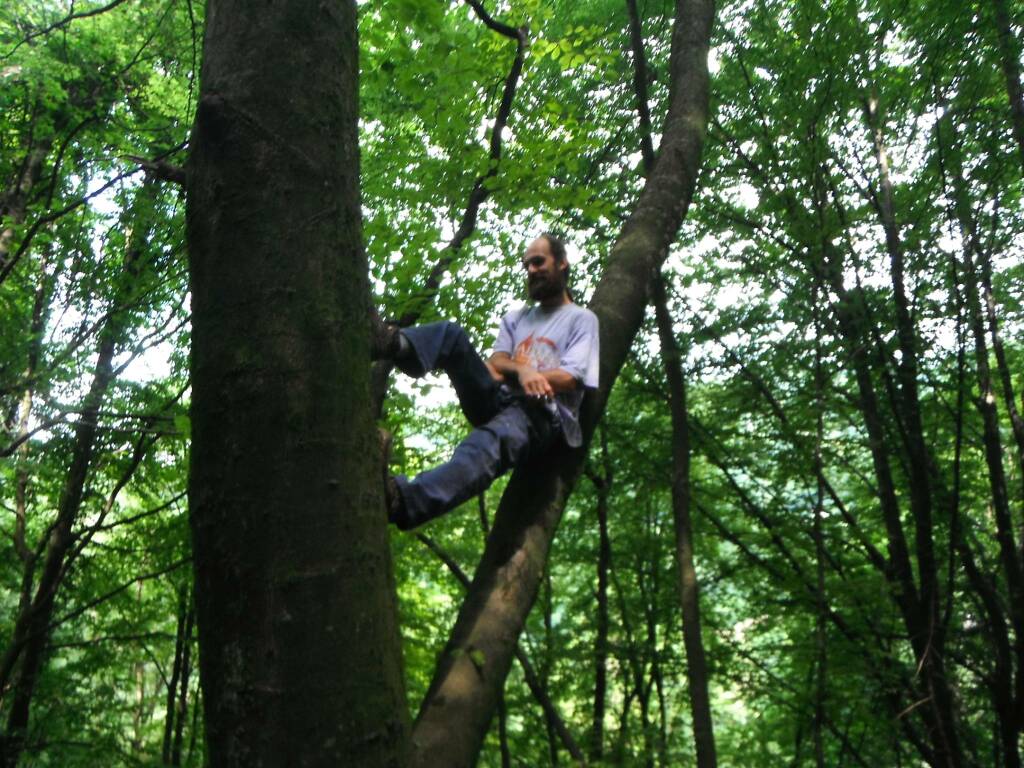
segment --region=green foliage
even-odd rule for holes
[[[924,0],[873,3],[748,0],[720,5],[714,53],[714,110],[698,199],[669,262],[678,338],[686,351],[696,556],[720,766],[813,765],[817,735],[826,765],[920,764],[912,739],[927,731],[915,703],[918,667],[891,582],[871,557],[891,555],[850,338],[836,319],[843,302],[827,281],[830,262],[867,320],[868,380],[879,394],[884,446],[909,539],[915,531],[891,256],[880,218],[881,184],[871,122],[886,146],[916,348],[922,429],[934,462],[934,486],[958,493],[957,516],[938,504],[929,535],[938,556],[946,665],[965,753],[978,764],[1003,764],[991,684],[996,677],[989,622],[955,541],[963,535],[1002,606],[1011,604],[993,527],[991,470],[985,461],[978,366],[966,310],[965,225],[971,221],[992,264],[991,296],[1018,402],[1022,356],[1021,164],[1013,140],[993,4]],[[32,707],[23,765],[164,765],[165,724],[182,726],[181,764],[202,765],[203,743],[194,634],[183,716],[166,706],[192,589],[185,490],[188,459],[188,289],[181,190],[143,177],[133,156],[180,164],[194,109],[204,9],[189,2],[130,3],[61,24],[68,7],[45,0],[18,0],[0,9],[0,523],[9,551],[0,561],[0,654],[12,647],[20,611],[39,586],[45,552],[68,486],[102,341],[112,341],[114,376],[104,393]],[[524,299],[519,255],[538,229],[563,229],[573,244],[576,298],[585,302],[643,184],[625,4],[616,0],[515,0],[487,9],[505,23],[529,28],[529,46],[497,162],[489,143],[516,43],[488,29],[466,4],[403,1],[361,5],[362,194],[371,279],[384,314],[459,319],[482,350],[492,344],[497,317]],[[686,765],[695,761],[675,562],[668,394],[653,330],[648,330],[619,379],[604,424],[608,457],[596,450],[565,514],[541,594],[519,643],[574,738],[586,749],[592,724],[596,672],[599,478],[607,478],[611,549],[604,765]],[[459,580],[417,537],[392,535],[410,707],[416,711],[465,592]],[[383,420],[397,435],[393,470],[412,474],[442,461],[469,428],[439,379],[391,388]],[[539,766],[568,758],[516,665],[505,687],[507,741],[515,765]],[[500,480],[485,495],[426,528],[429,538],[471,577],[505,483]],[[665,113],[671,3],[641,3],[655,131]],[[424,285],[458,227],[477,181],[489,192],[470,237],[448,265],[436,297]],[[1016,537],[1024,504],[1016,444],[997,388],[1002,443]],[[481,765],[501,765],[498,725],[489,732]],[[0,694],[0,733],[7,733],[11,688]],[[830,486],[819,509],[816,457]]]

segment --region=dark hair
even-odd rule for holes
[[[570,287],[571,283],[571,275],[570,271],[571,267],[567,259],[566,245],[564,239],[559,235],[553,232],[545,231],[540,236],[546,239],[549,245],[552,255],[557,263],[563,263],[566,265],[564,270],[565,282],[565,288],[570,300],[573,300],[573,295]]]

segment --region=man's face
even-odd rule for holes
[[[528,246],[524,254],[522,262],[527,274],[527,287],[530,298],[535,301],[543,301],[550,298],[561,295],[565,287],[565,274],[566,264],[556,262],[550,248],[550,244],[545,237],[539,237]]]

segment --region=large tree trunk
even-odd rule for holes
[[[707,118],[708,92],[707,56],[714,11],[714,0],[677,0],[672,44],[670,98],[658,163],[609,257],[608,266],[591,303],[601,325],[601,387],[586,403],[583,415],[585,445],[581,449],[553,451],[539,464],[522,467],[514,474],[505,493],[480,564],[422,706],[414,730],[414,765],[457,768],[474,764],[496,706],[499,692],[512,660],[515,643],[536,595],[548,552],[566,500],[581,471],[588,443],[606,404],[612,386],[643,319],[649,279],[663,261],[683,219],[695,187]]]
[[[360,224],[356,7],[354,1],[276,0],[256,6],[235,0],[210,0],[207,11],[201,91],[188,168],[188,237],[193,315],[193,435],[189,492],[195,563],[197,614],[208,755],[211,766],[349,765],[396,766],[404,764],[408,733],[392,572],[381,488],[381,460],[369,399],[368,278]]]

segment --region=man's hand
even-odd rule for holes
[[[504,383],[506,379],[505,375],[496,369],[489,361],[485,361],[485,365],[489,373],[493,380],[500,383]]]
[[[493,354],[487,364],[493,376],[497,373],[506,384],[517,381],[526,394],[542,397],[551,397],[556,393],[576,390],[579,382],[569,373],[561,369],[551,369],[540,372],[527,363],[517,362],[506,352],[498,352]],[[535,381],[542,378],[543,383]],[[533,384],[527,384],[533,379]]]
[[[554,393],[551,385],[546,377],[536,370],[523,365],[519,372],[519,383],[525,393],[531,396],[549,398],[553,397]]]

